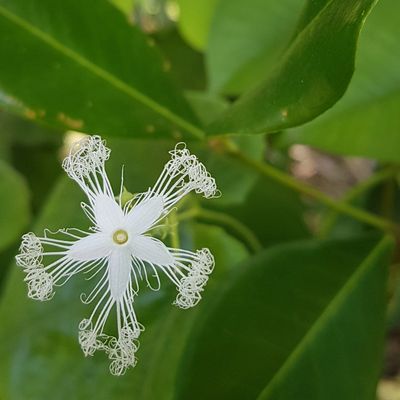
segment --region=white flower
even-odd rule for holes
[[[63,168],[87,195],[88,203],[82,203],[82,208],[93,224],[89,232],[73,229],[63,229],[54,234],[46,230],[41,238],[29,232],[23,236],[19,254],[16,258],[17,264],[25,270],[28,287],[28,296],[34,299],[44,301],[52,298],[55,286],[61,285],[78,272],[90,273],[99,279],[89,295],[81,294],[81,300],[85,303],[97,302],[89,318],[81,320],[79,327],[79,341],[85,355],[93,355],[96,350],[104,350],[111,361],[110,372],[116,375],[122,375],[128,367],[136,364],[135,354],[138,348],[138,338],[143,328],[137,320],[133,305],[134,298],[139,290],[139,280],[144,279],[153,290],[158,290],[160,285],[158,270],[162,271],[177,287],[178,294],[174,304],[182,308],[193,307],[200,301],[203,289],[214,266],[214,260],[208,248],[194,252],[171,248],[148,234],[172,209],[182,197],[192,190],[209,198],[217,195],[216,183],[203,166],[186,148],[184,144],[178,144],[171,153],[171,157],[154,186],[122,206],[120,197],[116,200],[105,170],[105,163],[111,153],[99,136],[92,136],[77,142],[63,163]],[[103,330],[112,308],[116,310],[117,337],[108,336]],[[149,274],[155,278],[157,284],[153,288],[150,283]]]

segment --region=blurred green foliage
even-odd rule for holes
[[[169,400],[176,399],[373,400],[381,369],[388,297],[386,287],[390,288],[391,309],[400,309],[398,274],[387,275],[389,264],[398,265],[397,165],[400,131],[398,107],[400,26],[397,22],[399,4],[394,0],[243,1],[103,0],[0,0],[0,354],[0,400],[116,399]],[[213,175],[223,196],[208,201],[191,194],[176,214],[180,245],[186,249],[209,247],[216,258],[216,268],[205,291],[203,301],[194,309],[183,311],[171,306],[176,290],[165,279],[159,292],[152,292],[143,286],[134,304],[137,315],[146,328],[141,336],[138,365],[119,378],[110,375],[105,355],[84,358],[77,341],[78,322],[92,310],[78,299],[92,285],[77,276],[57,291],[51,302],[37,303],[27,298],[23,274],[12,261],[23,231],[75,227],[87,229],[89,223],[79,206],[84,194],[62,174],[60,163],[72,134],[102,134],[113,152],[106,169],[117,193],[124,164],[124,185],[132,194],[147,190],[156,180],[176,143],[183,139]],[[373,158],[376,175],[353,196],[331,202],[311,193],[305,184],[291,184],[289,147],[302,142],[333,153]],[[337,211],[341,200],[350,205],[338,219],[327,212],[326,205]],[[260,168],[265,163],[288,175],[282,180]],[[391,313],[390,327],[400,325],[398,313]],[[371,211],[378,220],[371,223]],[[391,173],[380,173],[389,166]]]

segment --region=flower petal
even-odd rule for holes
[[[68,257],[74,260],[81,261],[86,261],[100,259],[108,255],[112,248],[112,241],[109,236],[102,233],[93,233],[80,239],[73,244],[70,248],[67,253]]]
[[[121,208],[115,200],[109,196],[105,194],[101,194],[96,196],[94,203],[94,214],[97,226],[104,232],[110,232],[115,229],[119,227],[123,223],[124,217],[123,212]]]
[[[174,260],[167,247],[159,240],[152,237],[142,235],[138,235],[131,238],[130,245],[132,252],[133,256],[147,262],[158,265],[168,265],[173,264]]]
[[[164,209],[164,204],[162,196],[156,196],[141,202],[132,209],[127,216],[127,227],[131,233],[140,235],[148,230],[160,217]]]
[[[115,300],[119,300],[125,292],[128,285],[130,279],[131,261],[131,252],[129,247],[124,247],[120,246],[119,248],[115,248],[112,252],[109,258],[108,268],[109,272],[109,283],[111,295]]]

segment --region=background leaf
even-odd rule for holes
[[[211,26],[207,48],[207,66],[210,82],[210,92],[222,92],[230,94],[240,94],[244,89],[248,89],[256,84],[267,75],[274,66],[290,39],[304,1],[292,0],[275,1],[271,0],[248,0],[244,8],[242,0],[220,0],[215,10]]]
[[[360,239],[321,242],[313,241],[279,246],[270,249],[243,263],[237,278],[227,284],[218,297],[209,300],[207,307],[199,316],[188,345],[178,378],[178,399],[226,398],[235,399],[335,399],[364,400],[373,398],[378,375],[383,339],[385,312],[386,265],[392,245],[391,239],[384,239],[377,244],[377,240],[364,237]]]
[[[29,192],[24,178],[11,167],[4,162],[0,160],[0,252],[16,240],[28,223],[30,215]]]
[[[229,204],[238,204],[243,203],[244,199],[255,183],[257,179],[257,174],[250,170],[244,169],[241,164],[224,153],[223,144],[217,139],[211,140],[207,143],[193,143],[190,147],[194,153],[198,155],[201,160],[205,162],[207,168],[215,178],[218,186],[223,195],[217,199],[213,199],[211,202],[207,200],[207,204],[215,204],[221,206]],[[228,107],[227,102],[218,96],[207,93],[190,91],[186,93],[186,97],[192,106],[198,117],[204,125],[208,123]],[[254,159],[259,160],[263,160],[265,149],[265,141],[263,135],[253,136],[248,135],[246,136],[230,136],[229,139],[241,148],[244,153]]]
[[[204,0],[200,1],[182,0],[178,0],[178,4],[180,9],[180,13],[178,25],[180,31],[186,40],[197,50],[204,50],[207,44],[210,24],[216,7],[220,0]]]
[[[298,125],[314,118],[332,106],[344,93],[352,75],[354,67],[354,60],[357,40],[362,24],[374,2],[373,0],[360,0],[352,3],[346,0],[338,0],[329,2],[309,23],[296,37],[266,79],[256,87],[243,95],[231,108],[210,125],[208,132],[214,134],[234,132],[247,133],[271,132]]]
[[[135,1],[133,0],[111,0],[111,3],[115,5],[118,9],[129,17],[133,12],[134,8]]]
[[[305,143],[337,154],[366,156],[385,161],[400,161],[400,155],[397,150],[400,146],[400,117],[398,111],[400,104],[400,76],[398,72],[400,68],[400,44],[398,40],[400,29],[397,16],[400,12],[400,3],[395,0],[381,0],[373,10],[361,33],[356,62],[356,69],[354,77],[344,97],[329,111],[312,122],[283,135],[279,142],[286,144],[291,143]]]
[[[298,196],[290,190],[268,179],[259,178],[248,193],[243,201],[239,204],[225,204],[225,207],[218,207],[218,203],[213,204],[218,209],[223,211],[239,220],[253,232],[264,247],[267,247],[277,243],[310,237],[310,233],[305,223],[304,216],[305,208]]]

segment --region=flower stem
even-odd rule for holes
[[[177,220],[180,221],[185,220],[191,218],[197,218],[201,220],[218,224],[232,230],[239,237],[243,240],[251,251],[255,253],[261,250],[262,246],[258,239],[252,231],[246,226],[241,222],[235,218],[225,213],[217,211],[205,209],[200,207],[196,207],[177,215]]]
[[[360,221],[386,232],[390,232],[396,235],[400,235],[400,227],[396,224],[389,220],[385,219],[341,201],[337,201],[314,187],[298,180],[286,173],[264,162],[252,159],[240,151],[234,143],[228,141],[226,148],[227,153],[248,167],[257,171],[261,174],[280,183],[285,186],[297,192],[307,196],[342,214],[348,215]]]
[[[398,174],[398,169],[393,167],[389,167],[380,170],[376,172],[366,179],[355,186],[349,190],[347,192],[341,200],[341,202],[345,203],[349,203],[356,199],[361,195],[375,186],[384,181],[393,177],[397,172]],[[332,229],[337,220],[339,213],[334,210],[329,210],[324,217],[321,222],[319,233],[319,237],[326,237]]]

